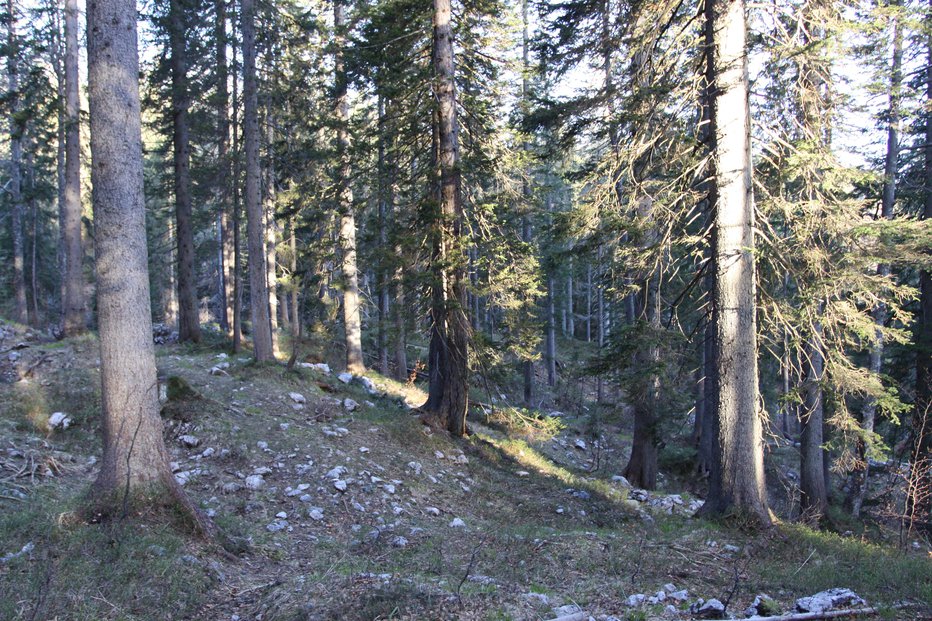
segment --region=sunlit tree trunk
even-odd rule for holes
[[[708,498],[702,510],[708,516],[741,513],[765,526],[771,523],[764,480],[762,426],[758,408],[757,346],[755,296],[754,227],[746,39],[745,5],[743,0],[707,0],[706,18],[710,20],[715,82],[711,101],[714,142],[712,146],[714,175],[717,188],[712,234],[714,280],[712,300],[713,354],[717,372],[713,379],[712,418],[717,444],[713,457]]]
[[[432,303],[433,335],[431,346],[443,352],[440,378],[442,389],[439,406],[431,412],[453,436],[465,435],[468,403],[468,346],[470,327],[465,310],[466,300],[466,276],[462,234],[461,174],[459,168],[458,124],[456,110],[453,48],[452,13],[450,0],[434,0],[433,40],[434,93],[437,104],[437,131],[438,161],[440,172],[439,194],[440,202],[440,221],[434,224],[438,227],[438,244],[432,264],[434,293]]]
[[[240,352],[242,344],[242,314],[243,302],[241,224],[240,193],[241,163],[240,150],[239,95],[238,79],[234,72],[232,83],[231,122],[232,157],[232,240],[233,250],[231,270],[233,281],[232,310],[232,343],[234,352]],[[237,48],[234,44],[231,49],[233,68],[237,63]],[[235,41],[236,23],[231,21],[232,40]]]
[[[230,199],[230,157],[229,153],[230,131],[228,78],[229,74],[227,62],[226,0],[215,0],[215,14],[214,35],[217,89],[216,95],[217,99],[218,168],[216,181],[216,190],[220,208],[220,280],[219,284],[221,329],[229,334],[232,330],[233,316],[233,306],[235,302],[234,282],[236,266],[235,261],[233,208]]]
[[[186,507],[196,519],[200,515],[185,499],[169,468],[159,409],[157,377],[151,327],[139,95],[135,3],[128,0],[96,0],[88,5],[88,89],[90,109],[92,172],[99,325],[103,447],[102,465],[91,495],[91,514],[133,511],[138,505],[172,504]]]
[[[803,410],[801,414],[801,426],[800,507],[803,518],[808,521],[817,522],[824,516],[828,506],[827,491],[823,469],[823,433],[824,413],[823,392],[821,384],[824,371],[824,360],[821,325],[817,324],[812,327],[813,333],[805,347],[805,361],[806,375],[804,389]]]
[[[256,62],[255,0],[241,0],[241,12],[243,59],[244,132],[246,172],[245,195],[245,205],[247,221],[247,241],[253,345],[255,359],[260,362],[274,359],[272,339],[263,237],[263,212],[260,194],[259,128]]]

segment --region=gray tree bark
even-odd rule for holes
[[[136,28],[136,4],[131,0],[98,0],[88,4],[88,88],[90,109],[92,170],[100,348],[103,456],[92,499],[91,514],[127,511],[141,504],[182,503],[196,519],[200,514],[186,501],[169,467],[160,420],[154,348],[152,339],[143,186],[143,169]]]
[[[187,72],[186,33],[186,19],[181,0],[169,0],[169,33],[171,61],[174,184],[177,244],[178,275],[177,279],[179,316],[178,321],[179,342],[200,342],[200,331],[194,267],[194,250],[192,212],[190,189],[190,162],[188,112],[189,104]]]
[[[701,513],[708,516],[741,514],[763,525],[771,525],[764,481],[762,427],[758,406],[757,340],[755,299],[754,226],[746,38],[745,0],[708,0],[705,17],[712,22],[708,32],[712,37],[709,59],[714,63],[714,86],[711,100],[713,141],[712,148],[716,198],[712,235],[714,279],[712,300],[713,352],[717,372],[713,380],[712,415],[717,447],[713,454],[709,494]]]
[[[64,69],[65,111],[65,154],[64,182],[60,212],[60,221],[62,248],[62,332],[64,336],[71,336],[86,330],[85,280],[83,270],[84,251],[82,241],[82,233],[80,183],[80,117],[78,59],[78,13],[77,0],[65,0],[65,46]]]
[[[352,190],[350,184],[350,161],[349,154],[350,140],[348,128],[349,114],[347,95],[347,78],[344,63],[345,29],[346,27],[343,0],[334,0],[335,51],[334,66],[335,94],[335,116],[338,124],[337,133],[337,146],[340,163],[338,174],[339,208],[340,223],[339,236],[342,255],[343,297],[343,314],[345,333],[347,371],[358,374],[365,371],[361,340],[362,336],[360,313],[360,301],[357,268],[356,229]]]
[[[220,297],[221,329],[230,334],[233,327],[233,306],[235,302],[234,273],[236,269],[234,237],[234,218],[232,205],[230,199],[230,160],[229,155],[230,133],[230,100],[228,87],[227,34],[226,0],[215,0],[215,19],[214,28],[217,93],[218,172],[216,180],[216,191],[220,207],[220,286],[219,291]]]
[[[822,340],[822,326],[817,322],[812,328],[813,333],[806,345],[805,356],[806,377],[804,388],[804,399],[801,423],[800,508],[804,520],[817,523],[824,516],[828,506],[827,487],[823,469],[824,465],[823,432],[824,415],[822,382],[824,371],[824,358]]]
[[[8,104],[10,110],[9,125],[10,147],[10,157],[8,165],[13,253],[13,285],[14,295],[13,320],[25,324],[28,318],[25,277],[25,250],[23,224],[24,208],[21,189],[22,179],[21,166],[23,125],[19,118],[18,39],[16,32],[16,8],[13,0],[7,0],[6,6],[8,25],[7,40]]]
[[[241,20],[243,55],[244,136],[246,169],[245,204],[247,223],[247,242],[253,346],[255,359],[260,362],[274,360],[263,238],[263,212],[260,194],[259,128],[256,59],[255,0],[241,0]]]
[[[894,206],[896,198],[897,164],[899,153],[900,103],[902,83],[903,30],[898,16],[893,16],[893,44],[887,127],[887,139],[881,201],[881,218],[889,220],[894,218]],[[853,486],[850,503],[852,517],[859,517],[865,496],[869,471],[867,451],[870,442],[869,438],[874,432],[877,405],[874,399],[868,398],[861,411],[861,427],[863,436],[859,439],[857,448],[859,460],[858,468],[853,477]],[[879,376],[882,371],[882,362],[884,350],[884,338],[882,330],[888,315],[885,305],[879,304],[873,311],[873,318],[877,326],[874,343],[870,350],[869,365],[871,373]],[[887,277],[891,272],[890,264],[880,263],[877,271],[880,276]]]

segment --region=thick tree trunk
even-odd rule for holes
[[[64,184],[60,212],[60,221],[62,248],[62,332],[64,336],[71,336],[86,330],[85,312],[86,308],[83,266],[84,251],[82,241],[81,201],[80,190],[80,117],[78,62],[78,13],[77,0],[65,0],[65,51],[64,66],[65,114],[65,153]]]
[[[279,309],[278,282],[277,276],[278,260],[279,225],[276,219],[277,189],[277,175],[275,166],[274,135],[273,131],[274,119],[268,102],[266,102],[266,141],[267,157],[266,178],[266,207],[264,211],[265,219],[265,252],[266,280],[269,302],[269,314],[272,337],[273,355],[278,354],[278,338],[277,340]]]
[[[378,128],[377,146],[378,188],[378,209],[379,243],[384,252],[380,257],[378,269],[378,344],[380,373],[385,376],[390,374],[388,335],[388,327],[390,312],[390,271],[388,256],[384,251],[388,246],[388,222],[393,203],[391,183],[387,169],[385,145],[387,139],[385,127],[385,98],[379,93],[377,102]]]
[[[705,14],[711,25],[706,32],[712,36],[710,60],[714,63],[715,87],[711,101],[714,143],[712,147],[716,197],[712,234],[714,280],[712,302],[713,354],[717,372],[713,380],[712,414],[717,446],[713,454],[709,494],[701,513],[710,516],[743,514],[763,525],[771,525],[764,479],[761,419],[758,412],[758,384],[755,294],[754,225],[746,44],[746,20],[744,0],[708,0]]]
[[[88,51],[93,195],[100,344],[103,451],[101,469],[90,497],[92,514],[134,510],[137,506],[180,502],[196,517],[200,516],[185,500],[170,470],[162,433],[151,322],[143,188],[143,168],[138,76],[135,2],[124,0],[98,0],[88,5]]]
[[[443,358],[431,359],[432,363],[440,362],[442,387],[439,407],[434,411],[440,423],[454,436],[465,435],[468,404],[468,343],[470,336],[470,327],[465,310],[466,300],[466,274],[462,235],[461,180],[455,95],[453,41],[451,0],[434,0],[433,38],[434,93],[437,103],[437,138],[440,175],[440,218],[438,222],[437,249],[432,266],[434,292],[432,313],[434,337],[431,341],[431,349],[437,349]]]
[[[21,187],[22,181],[21,172],[23,124],[19,117],[18,50],[18,40],[15,28],[16,24],[16,10],[13,0],[7,0],[6,6],[8,23],[7,44],[8,96],[7,102],[10,112],[9,122],[10,150],[8,165],[13,253],[13,287],[14,297],[13,320],[25,324],[28,318],[25,277],[25,252],[23,222],[24,209]]]
[[[177,280],[179,313],[178,322],[179,341],[199,342],[200,332],[194,268],[194,250],[192,212],[190,189],[190,165],[188,111],[189,104],[187,75],[186,34],[186,19],[181,0],[169,0],[169,32],[171,61],[174,189],[177,243],[178,276]]]
[[[887,125],[887,140],[880,217],[888,220],[894,217],[894,204],[896,199],[897,163],[899,152],[900,98],[902,86],[903,33],[899,17],[893,17],[893,45]],[[869,473],[868,460],[868,449],[874,430],[877,405],[874,399],[868,398],[861,411],[861,434],[857,447],[859,461],[858,468],[854,474],[850,502],[852,517],[859,517],[865,495]],[[882,330],[888,315],[885,305],[879,304],[872,313],[876,326],[875,339],[870,351],[869,367],[872,374],[879,376],[882,371],[882,362],[884,350],[884,338]],[[877,273],[883,277],[889,276],[891,269],[889,264],[879,264]]]
[[[824,371],[824,360],[822,340],[822,327],[817,323],[813,328],[813,333],[806,346],[806,379],[804,387],[804,401],[801,422],[800,506],[802,518],[806,521],[816,523],[824,516],[828,506],[827,493],[823,468],[824,464],[823,433],[824,414],[823,407],[823,393],[821,383]]]
[[[350,141],[348,128],[349,116],[347,93],[347,78],[343,59],[346,25],[342,0],[334,0],[334,20],[336,36],[334,77],[335,83],[335,114],[338,125],[337,132],[337,149],[340,162],[337,180],[340,222],[339,237],[342,254],[343,301],[343,314],[345,333],[347,371],[359,374],[365,371],[362,347],[362,334],[360,314],[360,300],[357,270],[356,229],[352,190],[350,184],[350,158],[349,153]]]
[[[255,0],[241,0],[241,18],[243,57],[244,136],[246,169],[245,200],[247,223],[247,242],[253,346],[255,359],[260,362],[274,360],[263,238],[263,212],[260,194],[259,128],[256,62]]]
[[[233,252],[231,268],[233,283],[232,318],[232,346],[234,352],[240,352],[242,345],[242,319],[243,297],[241,247],[240,170],[239,111],[239,100],[238,81],[235,76],[232,82],[232,96],[231,117],[233,162],[232,163],[232,191],[233,195],[232,210],[232,238]],[[236,67],[237,55],[237,49],[234,45],[231,50],[232,56],[232,66]],[[236,29],[235,21],[231,23],[234,42]]]

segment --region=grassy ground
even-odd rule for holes
[[[604,423],[599,439],[587,434],[587,419],[568,417],[561,426],[495,419],[487,426],[476,417],[469,440],[456,441],[426,429],[404,404],[423,399],[419,389],[370,374],[384,397],[315,370],[251,363],[246,355],[221,358],[219,348],[167,346],[159,350],[159,375],[181,377],[199,394],[166,407],[166,441],[186,490],[234,543],[239,560],[233,561],[158,519],[86,525],[73,516],[94,473],[98,449],[96,343],[86,338],[62,343],[30,343],[14,366],[22,370],[47,355],[24,382],[0,384],[0,556],[24,552],[0,563],[0,619],[234,619],[549,619],[564,605],[578,605],[597,618],[663,618],[663,604],[628,609],[624,599],[635,593],[653,594],[669,582],[690,592],[683,609],[699,597],[729,600],[729,611],[741,612],[757,593],[767,592],[789,610],[795,598],[836,586],[850,587],[873,604],[890,604],[905,598],[932,603],[932,565],[927,548],[902,550],[783,523],[769,533],[746,533],[690,518],[677,504],[673,512],[633,500],[623,483],[613,479],[625,461],[624,431]],[[69,430],[51,432],[45,425],[49,414],[60,409],[75,419]],[[245,488],[246,476],[264,472],[260,490]],[[198,447],[183,447],[180,435],[197,436]],[[308,401],[299,409],[290,394],[299,392]],[[230,367],[211,376],[209,368],[226,361]],[[360,404],[352,413],[342,404],[347,397]]]

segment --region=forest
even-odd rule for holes
[[[0,619],[297,621],[399,619],[607,621],[662,619],[932,619],[932,0],[159,0],[3,0],[0,15],[0,325]]]

